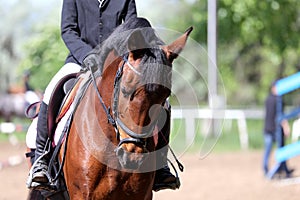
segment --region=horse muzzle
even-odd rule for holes
[[[139,169],[144,162],[148,157],[149,155],[148,151],[144,148],[143,147],[143,152],[140,153],[132,152],[127,151],[124,147],[120,146],[118,146],[115,150],[117,157],[122,168],[130,170],[135,170]]]

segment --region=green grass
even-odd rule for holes
[[[185,137],[185,124],[184,120],[174,120],[171,138],[171,146],[175,151],[180,153],[184,151],[193,152],[200,152],[200,154],[205,154],[209,152],[212,147],[214,152],[235,151],[241,150],[238,126],[235,120],[230,121],[228,120],[224,121],[222,128],[220,128],[215,137],[211,135],[206,137],[202,134],[209,128],[204,128],[203,120],[198,120],[195,122],[196,128],[195,129],[196,134],[194,138],[192,143],[188,144]],[[248,139],[249,149],[259,149],[263,148],[263,120],[247,120],[247,125]]]
[[[32,121],[28,119],[14,118],[13,121],[13,123],[18,125],[17,129],[18,129],[17,131],[9,134],[7,133],[1,133],[0,131],[0,142],[4,142],[9,141],[9,137],[12,136],[16,137],[19,141],[25,141],[26,137],[27,128],[30,124],[31,122]],[[4,121],[0,121],[1,122],[3,122]]]
[[[18,140],[19,141],[24,142],[26,138],[26,133],[24,132],[17,132],[19,133],[5,134],[0,134],[0,142],[6,142],[10,140],[8,139],[12,136],[17,138]]]

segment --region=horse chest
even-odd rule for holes
[[[120,172],[116,173],[107,174],[103,176],[101,181],[97,187],[97,191],[94,191],[97,197],[96,199],[133,199],[131,200],[139,199],[137,200],[144,199],[152,199],[152,181],[148,182],[149,178],[144,176],[153,176],[149,173],[145,174],[138,174],[124,173]]]

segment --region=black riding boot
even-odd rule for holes
[[[35,157],[36,163],[33,167],[32,182],[40,183],[41,184],[45,184],[49,182],[48,176],[48,172],[49,154],[45,153],[45,151],[49,151],[49,145],[47,141],[48,141],[48,135],[47,116],[47,112],[48,106],[43,101],[40,106],[40,110],[38,115],[37,132],[36,144]]]
[[[167,116],[165,124],[159,133],[158,139],[157,150],[157,157],[156,159],[157,165],[156,165],[158,170],[156,171],[154,183],[153,188],[154,191],[158,191],[164,189],[172,189],[174,190],[179,188],[180,187],[180,183],[179,178],[174,176],[170,171],[170,168],[168,167],[167,160],[168,149],[170,130],[170,123],[171,109],[170,108],[166,109],[165,109]]]

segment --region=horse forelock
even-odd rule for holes
[[[130,49],[133,51],[143,49],[144,54],[139,65],[142,73],[141,84],[143,84],[147,92],[155,91],[162,88],[166,89],[170,92],[171,88],[172,70],[171,65],[168,61],[165,54],[161,48],[161,46],[165,43],[156,35],[155,31],[147,20],[143,18],[132,18],[115,29],[115,30],[105,42],[101,46],[99,54],[100,55],[99,60],[100,60],[99,65],[101,74],[102,74],[107,65],[108,56],[113,50],[116,54],[116,57],[120,57],[128,55],[130,50],[129,51],[128,45],[129,39],[135,31],[139,31],[142,35],[145,41],[140,45],[135,48],[139,49]]]
[[[129,20],[117,27],[107,39],[94,50],[99,56],[99,64],[100,72],[104,71],[103,70],[104,64],[107,57],[109,53],[113,50],[120,56],[123,56],[129,53],[128,45],[128,41],[132,33],[136,31],[140,31],[143,36],[145,40],[144,46],[140,46],[139,48],[156,48],[160,45],[164,44],[162,40],[157,37],[154,30],[151,26],[148,20],[141,18],[130,18]]]
[[[144,56],[141,61],[139,65],[142,72],[142,76],[141,81],[145,84],[145,88],[148,92],[152,92],[158,89],[158,87],[162,87],[171,90],[172,78],[172,67],[171,65],[167,60],[166,56],[161,48],[151,48]]]

